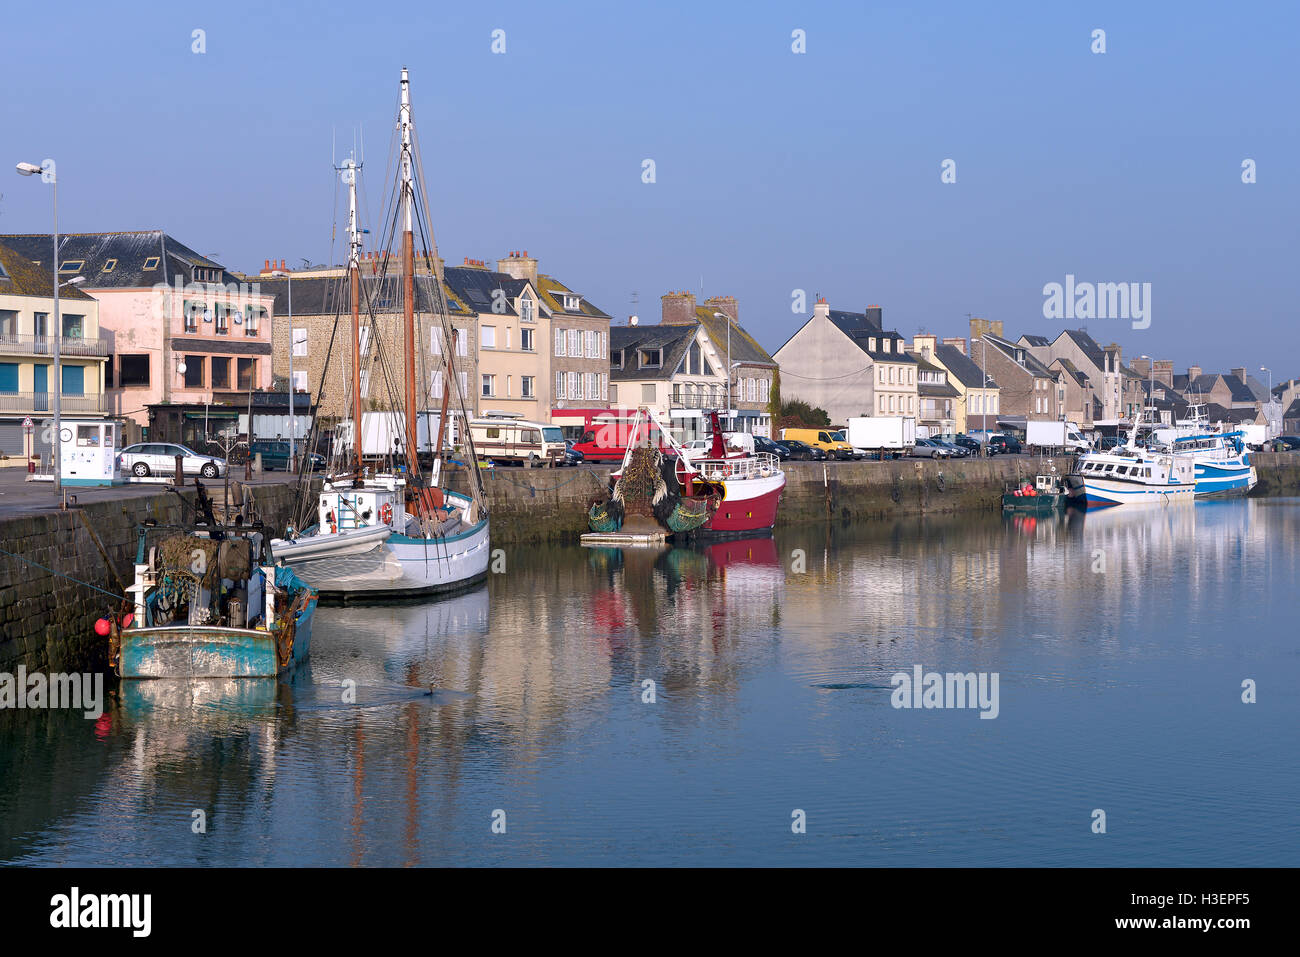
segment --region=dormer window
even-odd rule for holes
[[[891,350],[891,340],[886,338],[882,340],[883,351],[888,354]]]
[[[521,297],[519,301],[519,313],[521,322],[534,322],[534,303],[532,299],[527,297]]]
[[[641,368],[654,367],[660,367],[662,364],[662,349],[641,349],[639,353],[639,365]]]
[[[620,350],[610,352],[610,363],[612,368],[620,369],[620,370],[624,368],[624,351],[620,349]]]
[[[566,294],[563,301],[565,310],[571,312],[577,312],[580,308],[580,297]]]
[[[877,339],[874,337],[869,337],[869,351],[873,352],[877,350]]]

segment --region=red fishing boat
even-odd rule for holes
[[[642,465],[639,455],[648,460],[643,464],[652,473],[650,511],[669,534],[736,535],[770,530],[774,525],[786,477],[775,454],[728,449],[716,411],[709,414],[712,432],[708,453],[691,452],[682,447],[651,410],[641,408],[632,422],[633,431],[645,420],[655,425],[671,450],[666,454],[656,447],[628,446],[620,469],[611,475],[611,500],[592,505],[588,522],[594,532],[607,534],[621,530],[627,509],[646,511],[645,503],[627,503],[623,478],[632,462]]]

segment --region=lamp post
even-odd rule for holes
[[[288,320],[290,324],[289,377],[288,385],[289,409],[289,469],[296,472],[295,418],[294,413],[294,372],[293,368],[294,338],[292,322],[292,276],[289,272],[276,270],[270,274],[275,278],[283,278],[287,279]],[[272,341],[274,336],[272,331]]]
[[[61,437],[61,326],[59,292],[59,239],[57,221],[57,174],[52,162],[49,170],[45,171],[38,165],[22,162],[16,165],[17,172],[25,177],[39,174],[51,184],[53,203],[53,258],[52,263],[53,285],[53,317],[54,329],[52,359],[54,383],[53,388],[53,403],[54,433],[51,443],[51,455],[53,462],[54,489],[57,496],[62,495],[61,457],[60,453]]]
[[[729,314],[718,311],[713,314],[715,318],[723,319],[727,327],[727,361],[726,398],[728,417],[730,417],[731,405],[731,369],[730,350],[731,328],[731,318]]]

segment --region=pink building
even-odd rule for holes
[[[257,283],[243,283],[218,263],[195,252],[159,230],[131,232],[71,234],[60,238],[59,275],[64,280],[83,275],[82,289],[99,301],[100,332],[110,343],[105,373],[108,412],[147,427],[146,406],[159,403],[222,403],[233,394],[272,388],[271,333],[273,295],[262,295]],[[47,266],[52,253],[50,235],[0,235],[2,242],[32,261]]]

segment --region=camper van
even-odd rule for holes
[[[528,463],[534,466],[554,467],[564,462],[566,446],[561,427],[524,420],[519,413],[488,412],[481,418],[470,421],[470,431],[476,454],[495,463],[511,462],[522,465]]]

